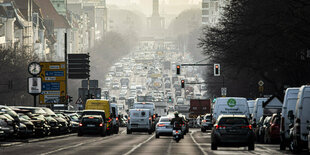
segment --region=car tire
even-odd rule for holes
[[[82,136],[84,134],[82,132],[78,132],[78,136]]]
[[[286,147],[285,142],[281,140],[280,145],[280,150],[286,150]]]
[[[213,141],[211,144],[211,150],[217,150],[217,146]]]
[[[255,150],[255,145],[253,141],[249,146],[248,144],[248,149],[249,151],[254,150]]]
[[[157,138],[161,138],[160,137],[157,133],[155,137]]]
[[[148,130],[148,134],[151,135],[152,134],[152,130]]]
[[[128,129],[127,130],[127,134],[132,134],[132,131]]]

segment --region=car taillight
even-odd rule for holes
[[[216,129],[225,129],[227,127],[225,126],[216,125]]]
[[[176,133],[178,133],[178,130],[176,130]]]
[[[101,127],[104,125],[101,123],[98,125]]]
[[[240,128],[245,128],[252,129],[252,125],[247,125],[249,126],[243,126]]]
[[[83,126],[82,123],[79,123],[79,126]]]
[[[160,127],[166,126],[163,124],[158,124],[159,128]]]
[[[285,127],[284,125],[285,121],[284,123],[285,119],[283,116],[281,119],[281,130],[284,131],[285,131]]]
[[[118,121],[118,117],[116,117],[116,121]]]
[[[89,117],[87,118],[93,119],[95,117]]]
[[[153,118],[154,120],[156,116],[156,115],[154,113]]]
[[[152,120],[152,117],[149,117],[149,120]]]
[[[185,124],[182,124],[183,127]]]
[[[206,123],[208,121],[204,120],[202,122]]]

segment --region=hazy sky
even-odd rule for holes
[[[107,0],[107,5],[115,5],[119,7],[119,8],[131,10],[138,10],[148,16],[150,16],[152,12],[152,0]],[[172,14],[181,12],[186,9],[188,9],[189,6],[196,5],[200,4],[202,0],[160,0],[160,14]],[[179,9],[179,11],[175,11],[178,9]]]

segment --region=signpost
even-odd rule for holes
[[[42,104],[66,104],[67,102],[66,98],[67,94],[66,87],[66,63],[64,62],[41,62],[40,64],[42,67],[42,73],[41,71],[40,76],[42,79],[42,92],[39,97],[40,101],[39,103]]]

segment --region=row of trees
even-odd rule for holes
[[[28,72],[28,64],[33,61],[35,61],[38,59],[36,55],[26,52],[22,50],[10,49],[0,49],[0,76],[1,74],[0,83],[0,105],[26,105],[33,104],[33,97],[27,93],[27,78],[25,77],[30,77],[30,74]],[[9,81],[13,81],[12,82],[10,86]]]
[[[309,27],[310,21],[310,1],[306,0],[231,0],[231,4],[224,8],[224,13],[217,26],[213,27],[205,27],[203,31],[203,37],[200,38],[199,46],[203,49],[203,53],[209,58],[210,62],[214,62],[221,63],[222,75],[225,79],[225,86],[228,87],[228,96],[235,96],[258,97],[258,87],[257,82],[262,79],[265,83],[265,94],[283,95],[283,90],[288,86],[299,86],[310,82],[310,31]],[[214,96],[220,96],[220,90],[219,86],[213,85],[209,85],[209,89]],[[212,79],[210,71],[209,77]]]

